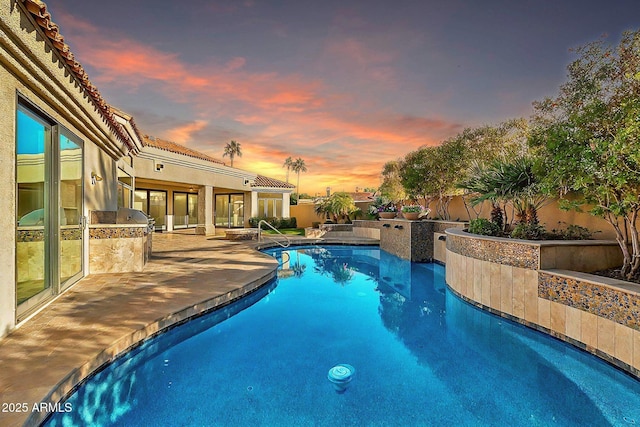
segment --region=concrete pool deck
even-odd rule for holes
[[[250,245],[180,233],[170,234],[154,234],[153,257],[140,273],[100,274],[87,276],[16,330],[0,341],[0,426],[36,425],[47,415],[46,411],[34,410],[34,405],[45,399],[56,402],[91,372],[134,344],[170,325],[239,297],[267,282],[274,277],[277,263],[273,258],[255,251]]]
[[[255,241],[235,242],[195,235],[192,230],[173,233],[156,233],[153,237],[153,257],[141,273],[95,274],[84,278],[0,342],[0,426],[38,425],[49,413],[39,408],[40,402],[57,402],[89,374],[119,354],[162,329],[237,298],[265,284],[276,276],[277,262],[273,258],[255,251],[255,247],[273,246],[268,239],[260,244]],[[378,244],[377,240],[356,238],[324,239],[311,239],[297,237],[291,239],[294,244]]]

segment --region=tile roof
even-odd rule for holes
[[[136,147],[121,124],[117,122],[109,105],[102,97],[96,86],[91,83],[87,74],[79,62],[76,61],[74,56],[69,47],[64,41],[64,37],[60,34],[58,25],[53,22],[50,14],[45,3],[39,0],[20,0],[24,5],[26,9],[32,16],[45,35],[62,58],[64,62],[73,75],[87,94],[102,116],[119,140],[127,145],[132,151]]]
[[[156,148],[162,150],[183,155],[194,158],[207,161],[218,164],[225,165],[223,161],[216,159],[205,154],[173,142],[161,139],[153,136],[143,135],[142,141],[144,145]]]
[[[295,186],[286,182],[271,178],[261,175],[257,175],[257,176],[252,185],[252,187],[261,187],[280,188],[291,189],[295,188]]]
[[[370,192],[351,192],[346,194],[349,194],[354,200],[354,202],[368,202],[372,201],[374,197],[374,193]]]

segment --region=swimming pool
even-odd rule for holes
[[[550,337],[482,311],[460,300],[446,289],[442,265],[409,263],[374,247],[303,247],[294,249],[266,251],[283,262],[278,279],[236,303],[164,333],[121,358],[87,382],[68,400],[74,410],[53,415],[47,426],[125,425],[129,426],[254,425],[333,425],[487,425],[531,426],[562,425],[629,425],[640,422],[640,383],[598,359]],[[341,363],[355,367],[355,374],[345,393],[337,393],[327,377],[330,369]]]

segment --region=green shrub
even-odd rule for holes
[[[475,219],[472,219],[469,224],[468,231],[473,234],[492,236],[498,236],[501,231],[500,227],[496,224],[489,220],[484,218],[479,218]]]
[[[292,218],[281,218],[277,227],[275,228],[282,229],[293,228],[297,228],[297,221],[295,217],[290,217]]]
[[[297,222],[295,217],[291,218],[264,217],[253,217],[249,219],[249,223],[251,227],[258,227],[259,221],[264,220],[272,226],[277,229],[284,228],[297,228]]]
[[[537,223],[519,223],[514,229],[511,233],[511,238],[530,240],[542,240],[547,237],[547,233],[545,227]]]
[[[577,225],[571,224],[565,229],[553,229],[551,233],[554,239],[567,240],[588,240],[593,238],[593,232],[587,228]]]

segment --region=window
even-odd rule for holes
[[[258,193],[258,217],[282,217],[282,194],[276,193]]]
[[[127,173],[123,169],[118,168],[117,176],[118,180],[118,207],[131,208],[132,206],[133,184],[133,178]]]

